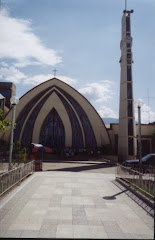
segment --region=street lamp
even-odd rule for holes
[[[144,104],[142,100],[140,99],[138,99],[136,104],[138,109],[138,125],[139,131],[138,138],[138,142],[139,156],[139,165],[141,171],[142,162],[141,159],[142,161],[142,154],[141,139],[141,108],[143,105]]]
[[[13,96],[12,98],[11,96],[10,102],[13,107],[12,110],[12,118],[11,127],[10,142],[10,147],[9,156],[9,160],[8,171],[12,170],[11,169],[12,157],[13,143],[14,127],[15,119],[16,105],[18,104],[19,100],[17,96]]]

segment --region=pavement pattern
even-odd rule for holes
[[[110,173],[113,169],[104,167],[99,173],[97,167],[89,167],[90,163],[82,163],[76,166],[72,163],[66,163],[65,167],[59,163],[55,165],[44,165],[44,172],[36,172],[25,180],[10,192],[4,196],[0,198],[0,237],[7,238],[62,238],[117,239],[154,239],[154,219],[150,213],[151,209],[134,196],[126,189],[115,180],[115,173]],[[68,169],[66,172],[64,168]],[[99,163],[93,163],[97,165]]]

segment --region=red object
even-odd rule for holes
[[[40,151],[43,152],[52,153],[52,149],[47,147],[38,147],[34,146],[32,150],[32,152],[36,152]]]
[[[35,171],[42,171],[42,161],[40,160],[35,160]]]

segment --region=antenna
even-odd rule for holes
[[[125,11],[127,8],[127,0],[125,0]]]
[[[147,93],[148,101],[148,123],[150,123],[150,118],[149,105],[149,89],[147,89]]]

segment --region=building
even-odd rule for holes
[[[155,153],[155,122],[147,124],[141,124],[141,134],[142,152],[142,156],[144,156],[149,153]],[[111,157],[110,155],[110,158],[115,160],[119,160],[118,151],[118,147],[119,129],[119,124],[117,123],[113,123],[109,125],[111,126],[106,127],[109,134],[111,141],[111,148],[113,153]],[[136,124],[136,145],[137,146],[136,151],[136,158],[138,158],[138,124]]]
[[[4,102],[5,102],[3,109],[5,113],[7,113],[11,107],[10,99],[11,97],[16,95],[16,86],[11,82],[0,82],[0,94],[5,98]]]
[[[37,86],[25,94],[20,100],[16,110],[16,128],[14,132],[14,141],[20,141],[24,147],[30,147],[31,143],[39,143],[52,148],[56,147],[59,150],[65,147],[78,148],[96,148],[111,144],[109,136],[102,119],[87,99],[74,89],[72,87],[56,78],[53,78]],[[4,140],[9,141],[9,136],[10,132],[9,131],[2,135]],[[11,121],[12,111],[11,109],[5,118]]]

